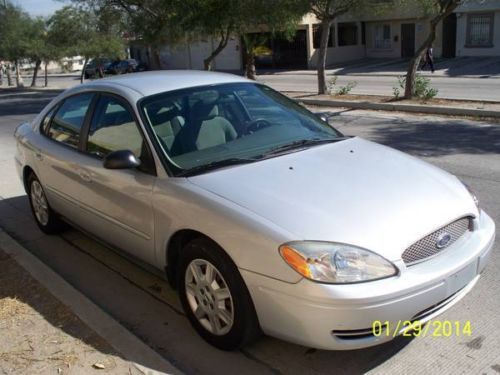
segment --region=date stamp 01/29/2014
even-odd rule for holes
[[[440,337],[463,336],[468,337],[472,336],[472,326],[469,320],[462,322],[463,321],[439,320],[433,320],[423,323],[419,321],[402,321],[392,322],[375,320],[372,324],[372,334],[376,337],[395,337],[399,335],[409,337],[423,337],[427,336],[436,337]]]

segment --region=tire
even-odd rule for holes
[[[31,210],[38,227],[46,234],[55,234],[59,233],[65,229],[66,225],[59,217],[56,212],[52,210],[46,198],[45,193],[41,184],[37,177],[33,173],[28,176],[28,194]]]
[[[188,318],[194,328],[202,338],[212,345],[223,350],[232,350],[240,348],[258,338],[261,332],[254,306],[247,288],[236,266],[225,252],[210,240],[203,238],[191,240],[180,253],[178,273],[178,283],[181,302]],[[206,283],[206,274],[210,269],[212,277],[212,283]]]

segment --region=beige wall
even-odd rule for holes
[[[334,23],[331,30],[336,32],[333,40],[335,44],[327,49],[327,66],[330,65],[342,62],[357,60],[365,57],[365,46],[361,44],[361,23],[357,22],[358,29],[357,34],[358,38],[357,45],[345,46],[338,46],[338,23]],[[314,48],[313,41],[313,33],[312,31],[314,23],[307,24],[308,36],[308,68],[314,68],[317,66],[319,50]],[[312,17],[307,20],[313,22],[316,20]]]
[[[500,56],[500,11],[498,10],[494,13],[493,36],[493,47],[487,48],[470,48],[466,47],[467,33],[467,13],[463,13],[457,12],[457,29],[456,52],[457,56]]]
[[[192,40],[172,47],[164,47],[161,51],[160,58],[163,69],[196,69],[201,70],[205,67],[203,61],[217,46],[218,41],[211,38],[201,38],[196,40]],[[231,37],[226,48],[214,59],[214,69],[223,70],[238,70],[242,68],[241,57],[241,47],[239,41],[236,37]]]
[[[428,19],[409,19],[405,20],[394,20],[388,21],[366,22],[366,54],[368,57],[381,58],[401,58],[401,25],[415,23],[415,51],[419,48],[428,36],[430,25]],[[391,46],[387,49],[379,49],[375,48],[375,27],[380,24],[389,24],[391,28]],[[434,57],[441,57],[442,47],[442,24],[440,23],[437,28],[437,34],[433,47]]]

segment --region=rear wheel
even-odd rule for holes
[[[256,339],[260,333],[260,329],[254,307],[245,284],[237,268],[225,252],[212,242],[207,239],[200,238],[192,241],[184,248],[180,256],[178,279],[180,298],[184,309],[193,327],[206,341],[222,350],[231,350],[239,348]]]
[[[60,232],[65,228],[65,224],[51,208],[47,200],[43,187],[37,177],[33,174],[31,174],[28,179],[29,194],[28,195],[32,212],[38,226],[45,234],[55,234]]]

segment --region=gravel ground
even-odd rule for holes
[[[123,359],[97,334],[85,325],[73,312],[54,297],[11,258],[0,249],[0,319],[0,374],[87,374],[91,373],[126,374],[140,373],[133,365]]]

